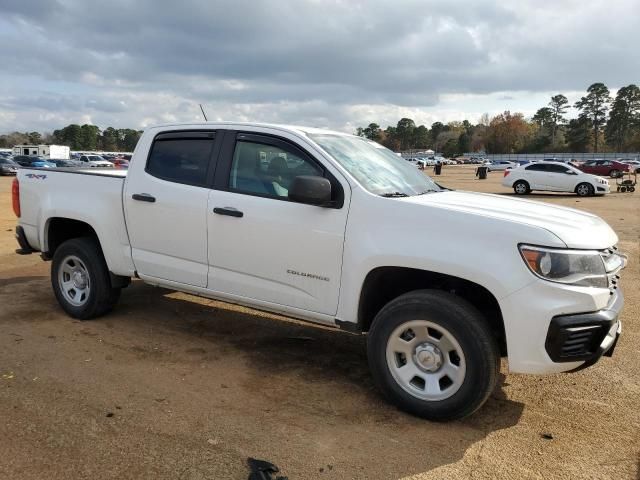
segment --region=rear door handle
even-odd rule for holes
[[[228,207],[223,208],[219,207],[215,207],[213,210],[214,214],[225,215],[239,218],[243,217],[243,212],[240,211],[234,208]]]
[[[133,194],[132,197],[133,200],[141,201],[146,202],[153,203],[157,200],[156,199],[155,197],[151,195],[146,193],[141,193],[143,194]]]

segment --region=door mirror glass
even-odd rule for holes
[[[329,180],[323,177],[317,176],[310,176],[304,175],[302,176],[296,176],[291,183],[288,193],[289,200],[296,202],[313,205],[322,206],[330,206],[331,202],[331,184]]]

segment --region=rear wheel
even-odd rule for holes
[[[387,304],[377,315],[368,336],[368,356],[370,368],[375,382],[390,401],[405,411],[430,420],[439,421],[451,420],[468,416],[482,406],[495,387],[499,370],[499,355],[498,348],[482,315],[472,306],[462,299],[446,292],[434,290],[421,290],[405,294]]]
[[[622,173],[621,171],[616,169],[612,169],[609,173],[609,176],[612,178],[617,178],[621,177]]]
[[[586,183],[582,183],[577,186],[575,191],[577,195],[583,197],[590,196],[594,194],[594,187],[590,184]]]
[[[520,195],[521,195],[527,194],[531,192],[529,184],[525,181],[523,180],[519,180],[514,183],[513,187],[515,194]]]
[[[51,279],[54,293],[59,303],[66,313],[75,318],[85,320],[98,317],[112,310],[118,300],[121,289],[112,287],[108,268],[98,242],[91,238],[75,238],[64,242],[56,249],[53,259],[51,270]]]

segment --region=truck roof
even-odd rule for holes
[[[216,122],[209,121],[205,122],[190,122],[178,123],[174,122],[149,126],[149,128],[166,127],[201,127],[213,128],[222,127],[226,128],[233,127],[263,127],[277,129],[300,134],[329,134],[347,136],[352,136],[349,133],[341,132],[318,128],[283,124],[252,122]]]

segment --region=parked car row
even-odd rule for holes
[[[21,167],[36,168],[80,168],[84,167],[109,168],[127,169],[129,164],[128,160],[122,157],[114,157],[109,161],[98,155],[83,155],[77,156],[73,159],[46,159],[40,156],[20,155],[13,156],[7,155],[0,155],[0,175],[15,175],[17,171]]]

